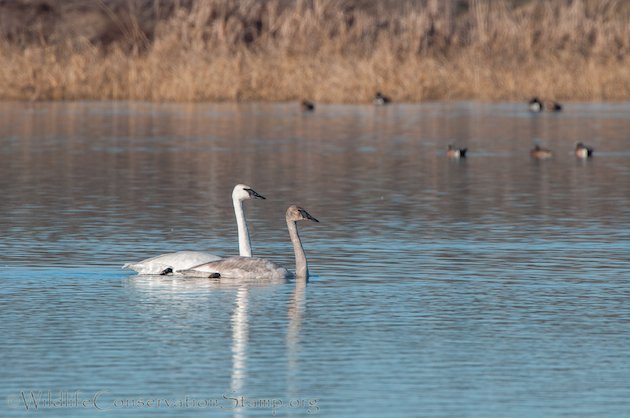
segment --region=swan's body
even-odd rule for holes
[[[137,263],[129,263],[122,266],[135,271],[140,274],[155,275],[157,274],[162,275],[193,267],[201,264],[219,260],[223,257],[207,252],[197,251],[178,251],[180,252],[169,253],[143,260]],[[252,257],[251,245],[247,226],[243,208],[243,201],[250,199],[266,199],[257,193],[247,185],[239,184],[233,189],[232,198],[237,222],[239,246],[239,254],[244,257]]]
[[[287,269],[265,259],[259,258],[231,257],[220,260],[201,264],[192,268],[179,271],[182,275],[192,277],[219,277],[223,279],[243,279],[274,280],[285,279],[293,276]],[[301,220],[311,220],[315,222],[320,222],[303,209],[294,205],[288,208],[286,215],[286,222],[294,249],[296,264],[296,277],[308,278],[308,269],[307,262],[298,232],[297,231],[296,221]]]
[[[286,268],[280,266],[275,263],[265,259],[253,257],[244,257],[236,256],[223,259],[218,261],[203,263],[187,270],[178,272],[189,277],[212,277],[230,279],[242,279],[246,280],[261,279],[276,280],[288,278],[292,275]]]
[[[163,275],[175,271],[176,266],[184,266],[182,265],[192,266],[213,261],[220,260],[221,257],[207,252],[195,251],[178,251],[180,252],[169,253],[144,260],[137,263],[128,263],[122,267],[138,272],[139,274],[152,275]]]

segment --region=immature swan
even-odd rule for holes
[[[193,251],[181,251],[165,254],[138,262],[125,264],[122,268],[127,268],[135,271],[141,274],[158,274],[163,275],[212,261],[220,260],[221,257],[207,252]],[[243,201],[250,199],[266,199],[247,185],[239,184],[234,187],[232,194],[233,204],[237,222],[239,246],[239,254],[243,257],[252,257],[251,244],[243,208]]]
[[[288,270],[270,261],[259,258],[230,257],[221,260],[205,263],[186,270],[179,271],[182,275],[193,277],[205,277],[233,279],[244,279],[275,280],[288,278],[291,274]],[[286,221],[292,243],[294,248],[296,267],[295,276],[299,278],[308,278],[309,273],[305,255],[297,229],[296,222],[300,220],[310,220],[316,222],[320,222],[313,217],[304,209],[294,205],[287,208],[286,217]]]

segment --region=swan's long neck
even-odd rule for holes
[[[295,256],[296,269],[295,273],[297,278],[308,278],[309,273],[308,272],[307,260],[304,251],[297,229],[296,222],[291,220],[287,219],[287,225],[289,232],[290,237],[293,245]]]
[[[239,252],[240,256],[247,257],[251,257],[252,255],[250,239],[246,222],[244,213],[243,204],[242,200],[237,198],[233,198],[233,204],[237,222],[238,234],[239,248]]]

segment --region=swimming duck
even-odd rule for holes
[[[543,148],[538,145],[535,145],[534,149],[530,150],[530,155],[532,158],[539,159],[547,159],[552,157],[552,152],[548,149]]]
[[[535,113],[542,112],[544,107],[542,102],[538,97],[534,97],[529,101],[528,106],[530,111]]]
[[[374,100],[374,104],[380,106],[385,105],[391,102],[391,99],[387,96],[383,95],[379,90],[375,95]]]
[[[558,112],[562,111],[563,108],[561,104],[555,101],[549,101],[545,104],[545,108],[550,112]]]
[[[452,158],[465,158],[466,156],[467,148],[456,148],[449,144],[447,148],[447,157]]]
[[[302,100],[301,105],[303,111],[314,111],[315,109],[315,104],[312,102],[308,100]]]
[[[576,145],[575,152],[576,157],[583,159],[589,158],[593,156],[593,148],[590,148],[581,142]]]

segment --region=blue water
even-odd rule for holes
[[[0,416],[158,416],[487,417],[621,417],[630,415],[630,141],[630,104],[566,104],[564,113],[531,115],[522,104],[461,103],[385,106],[319,105],[313,114],[302,114],[297,104],[193,105],[130,103],[0,103],[0,336]],[[292,268],[292,253],[283,217],[287,205],[298,203],[322,222],[299,225],[312,276],[308,283],[299,280],[272,284],[141,276],[119,269],[124,263],[175,250],[198,249],[229,255],[239,252],[230,194],[236,183],[247,183],[268,199],[246,202],[254,253]],[[527,152],[537,142],[555,151],[553,160],[533,162]],[[595,159],[578,162],[571,151],[579,140],[596,148]],[[443,153],[448,143],[470,148],[467,160],[448,161]]]

